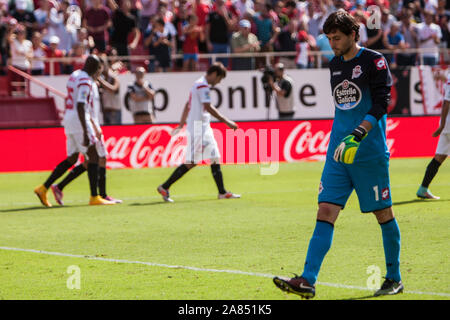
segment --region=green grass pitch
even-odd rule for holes
[[[57,206],[50,191],[49,198],[54,208],[42,208],[32,189],[47,178],[49,172],[0,174],[0,299],[114,299],[191,300],[195,299],[298,300],[298,296],[285,294],[273,285],[270,275],[290,276],[294,273],[301,273],[308,245],[315,223],[318,187],[324,162],[281,163],[276,175],[260,175],[260,165],[222,165],[226,189],[243,194],[241,199],[217,200],[217,191],[208,166],[197,167],[171,187],[171,193],[175,203],[164,203],[155,188],[168,177],[174,168],[108,170],[107,182],[109,194],[124,200],[123,205],[88,207],[88,183],[86,173],[64,189],[66,207]],[[450,263],[448,246],[450,221],[450,166],[444,163],[431,186],[433,193],[442,197],[440,201],[418,201],[415,194],[429,159],[392,159],[390,167],[392,195],[402,238],[401,269],[405,290],[403,294],[375,299],[450,299]],[[316,299],[367,299],[375,292],[366,286],[378,279],[370,270],[381,269],[381,276],[385,275],[384,255],[380,228],[373,215],[360,213],[357,198],[354,192],[336,224],[332,248],[324,260],[316,288]],[[80,272],[69,273],[71,266]],[[79,278],[79,289],[73,288]]]

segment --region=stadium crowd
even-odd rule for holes
[[[288,68],[309,68],[318,66],[318,60],[313,51],[328,51],[321,56],[321,66],[325,66],[333,56],[328,41],[321,28],[328,14],[342,8],[354,15],[360,23],[360,45],[377,50],[394,50],[384,53],[392,68],[419,64],[436,65],[440,63],[449,63],[448,51],[428,51],[420,56],[416,53],[398,51],[405,49],[427,48],[431,49],[450,48],[450,1],[441,0],[220,0],[0,0],[0,34],[1,72],[5,73],[8,64],[36,75],[45,74],[68,74],[77,69],[82,68],[84,59],[89,53],[105,54],[112,60],[112,56],[149,55],[155,57],[137,64],[126,59],[111,61],[112,68],[119,72],[142,65],[150,72],[177,70],[199,70],[199,53],[219,53],[296,52],[296,54],[277,57]],[[231,70],[259,68],[266,64],[265,58],[247,56],[239,58],[217,58]],[[378,29],[373,23],[371,6],[377,6],[381,23]],[[79,58],[55,63],[52,67],[45,57],[68,57]],[[172,59],[172,54],[179,54],[178,59]]]

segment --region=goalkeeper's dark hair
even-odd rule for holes
[[[355,32],[355,41],[357,42],[359,39],[359,23],[355,20],[353,16],[343,9],[339,9],[339,10],[329,15],[325,22],[323,26],[323,31],[326,35],[335,32],[339,30],[346,35],[351,35],[354,30]]]
[[[227,70],[224,65],[220,62],[215,62],[208,68],[207,73],[209,75],[213,73],[216,73],[216,75],[221,77],[224,78],[226,77],[227,71]]]

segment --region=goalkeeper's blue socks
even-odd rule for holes
[[[310,241],[302,277],[306,279],[310,285],[314,285],[317,279],[320,268],[324,258],[331,246],[334,231],[334,227],[331,223],[319,220],[317,220],[314,232],[312,237]]]
[[[397,282],[401,281],[400,268],[400,231],[396,220],[395,218],[387,222],[380,224],[382,231],[383,244],[384,248],[386,264],[387,271],[386,278],[393,280]]]

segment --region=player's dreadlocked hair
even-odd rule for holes
[[[326,34],[332,33],[338,30],[346,35],[350,35],[355,30],[355,41],[357,42],[359,39],[359,26],[353,16],[343,9],[339,9],[339,10],[329,15],[325,22],[323,26],[323,32]]]
[[[227,71],[223,64],[220,62],[215,62],[208,68],[207,73],[208,75],[213,73],[215,72],[217,76],[221,76],[223,78],[227,77],[226,76]]]

